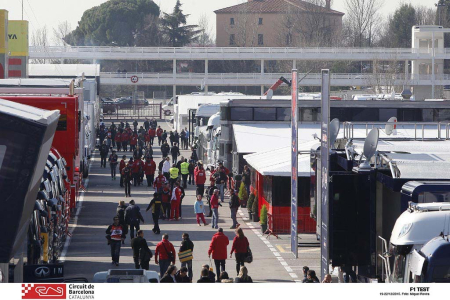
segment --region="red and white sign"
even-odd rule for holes
[[[131,77],[131,82],[133,83],[137,83],[139,81],[138,76],[134,75],[132,76]]]
[[[66,284],[22,284],[22,299],[66,299]]]

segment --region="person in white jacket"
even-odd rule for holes
[[[205,210],[204,209],[204,205],[202,199],[202,195],[197,195],[197,200],[194,204],[194,210],[196,214],[196,218],[197,220],[198,226],[201,226],[200,222],[200,218],[205,226],[208,225],[205,220],[204,214]]]
[[[169,181],[170,175],[170,169],[171,167],[170,160],[167,156],[166,159],[163,164],[162,168],[162,172],[165,177],[166,177],[167,181]]]

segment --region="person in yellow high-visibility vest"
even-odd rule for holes
[[[188,159],[184,159],[184,162],[180,164],[181,168],[181,173],[183,184],[183,188],[186,189],[187,187],[187,181],[189,173],[189,165],[190,165],[187,160]]]
[[[173,164],[169,171],[170,177],[171,190],[173,190],[174,183],[178,180],[179,170],[176,166],[176,164]]]

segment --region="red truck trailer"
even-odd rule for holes
[[[80,142],[81,112],[79,108],[79,100],[78,96],[65,96],[61,97],[43,96],[2,96],[3,99],[47,110],[60,110],[60,116],[52,146],[57,149],[60,154],[64,157],[67,163],[67,175],[71,183],[70,204],[71,209],[75,209],[81,183],[80,164],[80,156],[82,152],[80,148]]]

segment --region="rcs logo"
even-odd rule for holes
[[[22,284],[22,299],[66,299],[66,284]]]
[[[12,40],[15,40],[13,39],[17,40],[18,39],[16,34],[8,34],[8,38]]]

